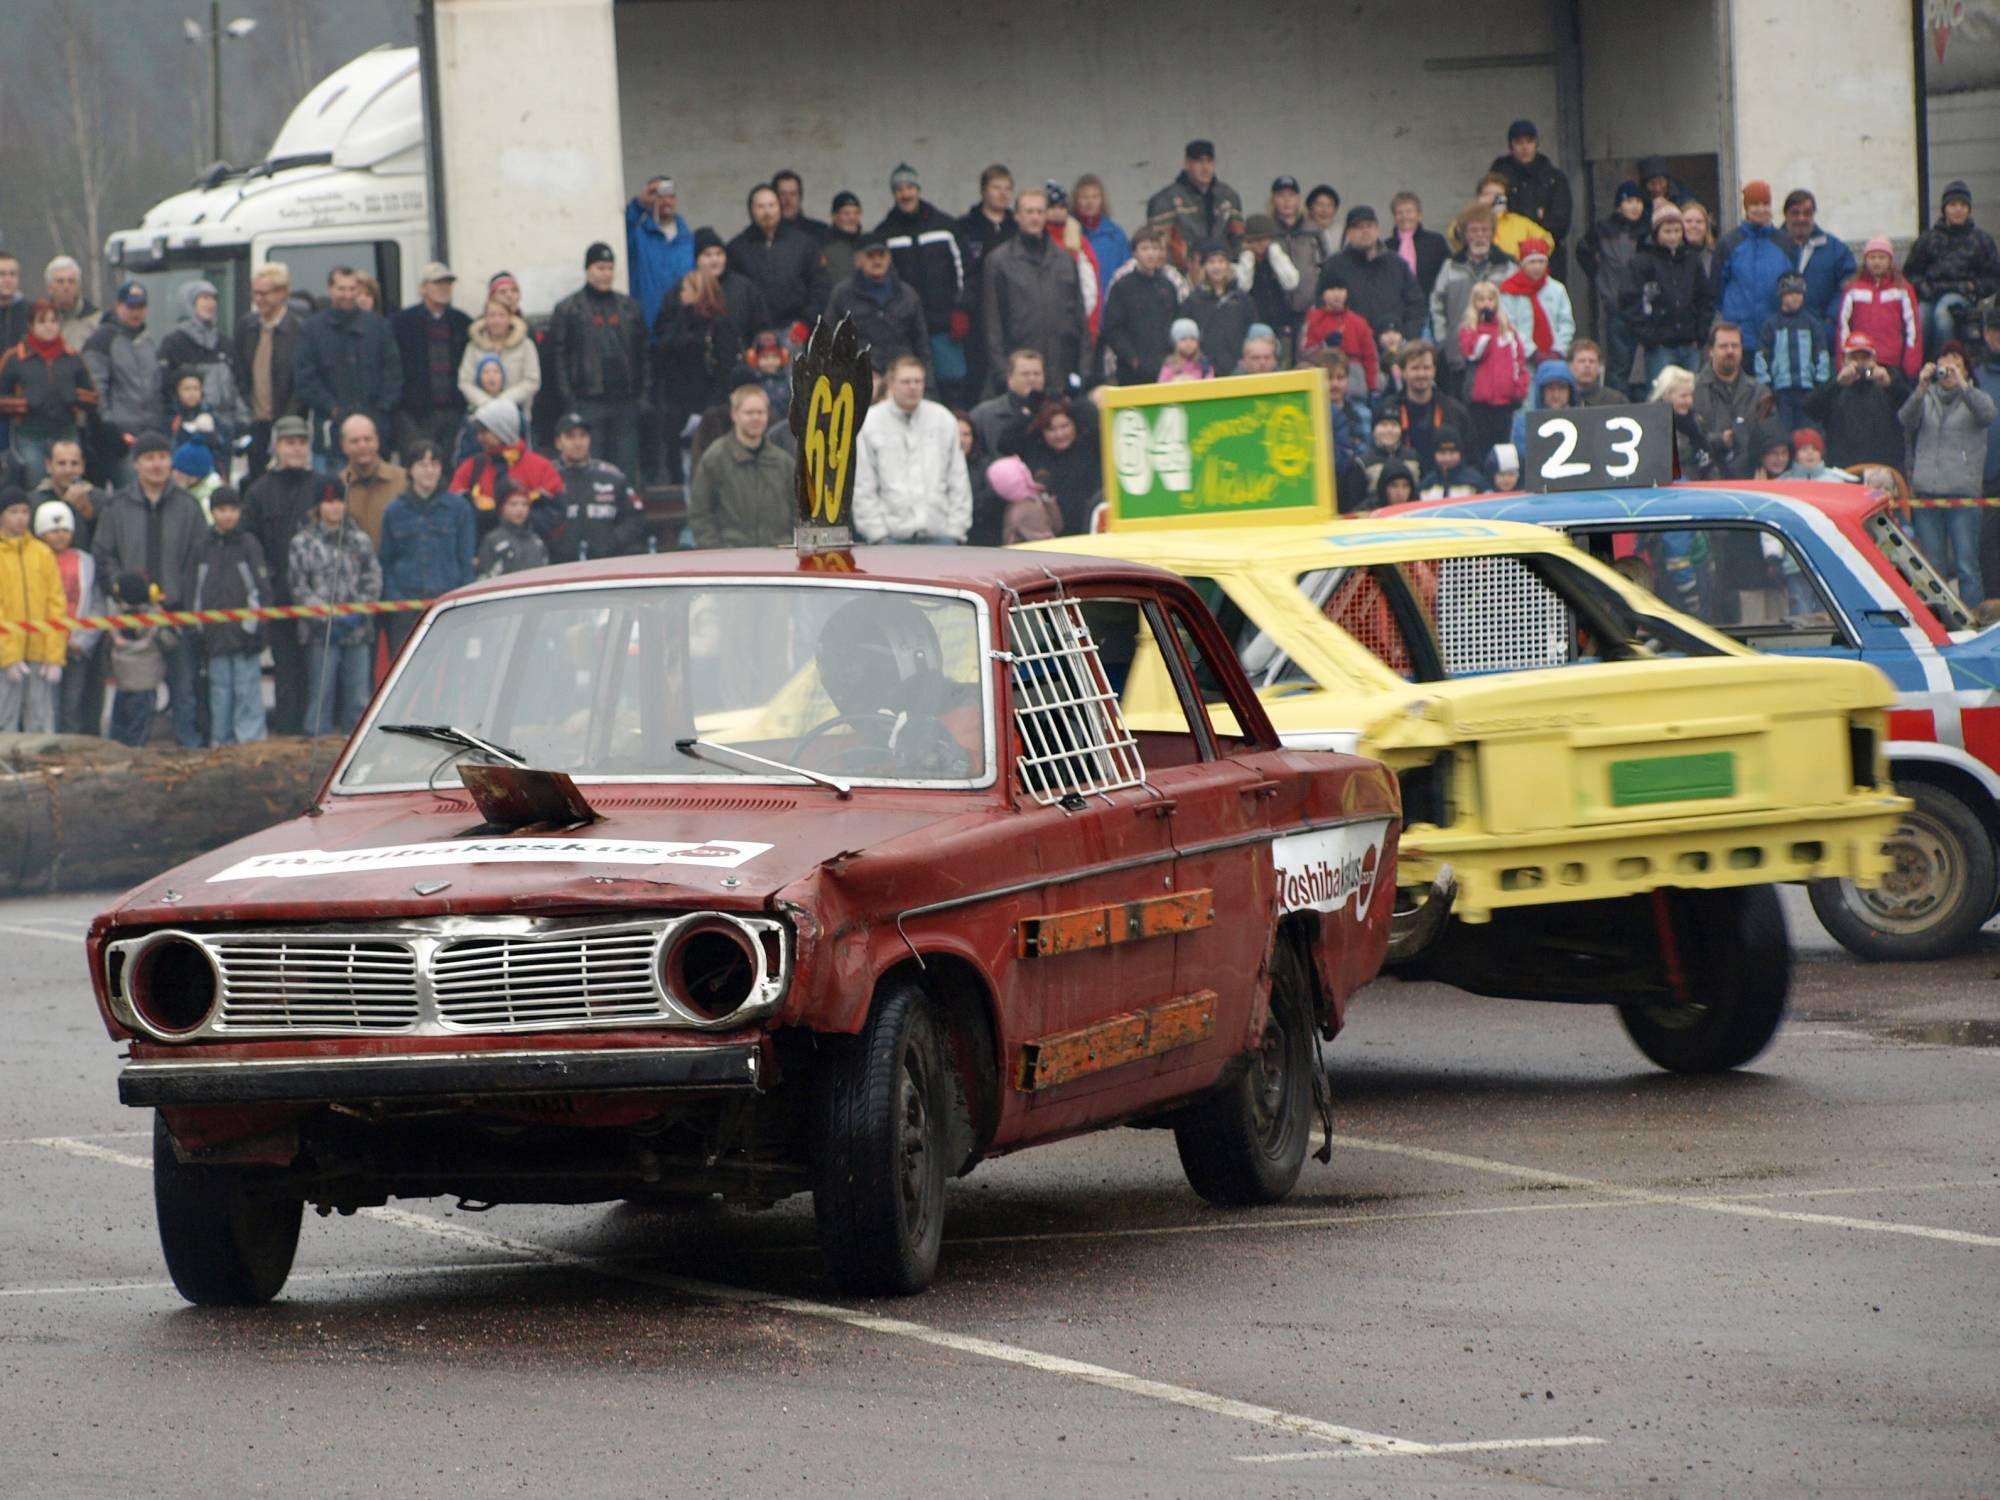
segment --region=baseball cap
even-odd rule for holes
[[[885,252],[889,249],[885,236],[877,232],[868,232],[861,235],[856,246],[856,254],[863,254],[873,251],[881,251]]]
[[[456,276],[447,264],[441,261],[434,260],[424,264],[420,269],[418,276],[419,283],[430,282],[455,282]]]
[[[310,426],[305,418],[293,415],[278,418],[272,425],[272,440],[290,438],[307,438],[311,436]]]
[[[1301,190],[1297,178],[1289,175],[1280,175],[1273,180],[1270,190],[1273,194],[1282,191],[1297,192]]]
[[[148,305],[148,295],[146,287],[138,280],[127,280],[118,286],[114,300],[120,304],[133,307],[143,307]]]
[[[590,422],[580,413],[573,410],[562,415],[556,423],[555,431],[558,436],[576,429],[590,431]]]
[[[1373,207],[1365,204],[1358,204],[1350,209],[1346,217],[1346,226],[1351,227],[1360,222],[1379,223],[1377,214]]]
[[[1876,350],[1876,344],[1872,337],[1864,332],[1855,331],[1849,334],[1843,344],[1843,351],[1850,353],[1859,351],[1873,354]]]
[[[1196,138],[1187,143],[1184,153],[1186,159],[1214,158],[1216,152],[1212,141],[1202,138]]]

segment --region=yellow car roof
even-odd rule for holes
[[[1583,555],[1565,535],[1538,525],[1504,521],[1395,518],[1339,520],[1301,525],[1238,527],[1190,527],[1184,531],[1152,529],[1067,536],[1020,545],[1028,549],[1147,562],[1181,573],[1207,574],[1217,568],[1263,568],[1278,563],[1294,563],[1308,569],[1397,562],[1409,559],[1552,552],[1571,558]]]

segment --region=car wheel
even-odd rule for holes
[[[248,1306],[268,1302],[280,1293],[292,1267],[302,1220],[303,1200],[275,1191],[273,1169],[181,1162],[164,1119],[156,1115],[153,1150],[154,1192],[160,1240],[171,1279],[185,1300],[200,1306]]]
[[[820,1244],[836,1284],[856,1295],[906,1295],[923,1289],[934,1276],[941,1248],[952,1088],[948,1076],[947,1050],[926,996],[913,984],[902,982],[884,989],[862,1034],[835,1047],[822,1082],[821,1126],[815,1159],[814,1208]]]
[[[1312,1070],[1319,1066],[1306,976],[1295,944],[1281,940],[1274,956],[1271,1000],[1261,1042],[1239,1075],[1221,1089],[1190,1107],[1175,1128],[1176,1145],[1189,1184],[1206,1200],[1220,1206],[1249,1206],[1280,1201],[1295,1185],[1305,1160],[1313,1116]]]
[[[1992,840],[1980,818],[1956,794],[1925,782],[1898,782],[1896,790],[1916,803],[1886,843],[1893,866],[1878,887],[1864,890],[1846,881],[1816,881],[1809,890],[1814,910],[1834,938],[1859,957],[1888,961],[1924,961],[1944,957],[1962,948],[1996,909],[1996,856]]]
[[[1791,952],[1780,902],[1775,887],[1757,886],[1709,891],[1676,891],[1669,894],[1673,935],[1684,970],[1683,987],[1687,999],[1649,999],[1621,1002],[1617,1008],[1627,1033],[1649,1060],[1669,1071],[1694,1074],[1727,1070],[1745,1065],[1762,1052],[1774,1036],[1785,1014],[1791,974]]]

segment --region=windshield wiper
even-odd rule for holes
[[[699,752],[730,757],[762,767],[799,776],[813,783],[825,786],[833,790],[842,798],[851,798],[852,786],[831,776],[811,770],[766,758],[728,746],[695,738],[686,738],[673,741],[676,751],[700,759]]]
[[[494,744],[455,726],[406,723],[402,724],[381,724],[374,727],[384,732],[439,741],[482,754],[496,761],[524,769],[529,765],[526,758],[518,751]]]

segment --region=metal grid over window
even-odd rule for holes
[[[1017,762],[1022,790],[1042,805],[1052,805],[1074,795],[1096,794],[1144,784],[1145,773],[1135,740],[1122,719],[1118,700],[1082,614],[1080,601],[1068,598],[1012,606],[1008,616],[1014,722],[1019,741]]]
[[[1576,628],[1569,605],[1517,557],[1504,555],[1440,559],[1435,618],[1447,677],[1558,666],[1569,661]]]

